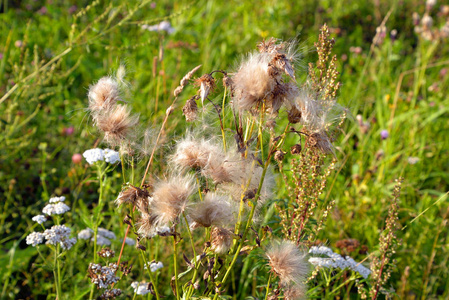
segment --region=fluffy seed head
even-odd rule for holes
[[[220,227],[213,227],[212,231],[211,232],[211,237],[212,243],[211,247],[214,252],[218,254],[223,254],[227,253],[232,245],[232,241],[233,239],[231,231],[227,229]]]
[[[91,86],[88,93],[89,103],[89,109],[94,115],[99,112],[104,110],[108,110],[116,104],[120,99],[119,87],[117,81],[110,77],[102,77],[96,84]]]
[[[248,110],[253,108],[271,94],[275,85],[275,79],[270,75],[268,64],[270,57],[265,53],[254,53],[249,56],[241,65],[238,71],[233,78],[233,83],[235,99],[235,104],[239,109]]]
[[[156,223],[159,225],[166,225],[177,220],[178,217],[186,208],[189,196],[192,195],[195,190],[196,185],[192,176],[177,176],[157,183],[152,196],[153,200],[150,206],[151,211],[156,217]]]
[[[117,105],[109,111],[108,111],[103,114],[99,114],[97,117],[97,125],[100,130],[104,132],[105,139],[109,144],[113,146],[117,146],[127,139],[132,132],[136,125],[138,124],[139,118],[137,115],[132,116],[131,111],[129,107],[125,105]]]
[[[284,240],[279,243],[275,243],[267,250],[266,254],[269,260],[269,264],[272,269],[279,277],[282,285],[287,286],[294,286],[298,289],[300,286],[304,294],[306,290],[304,283],[309,271],[309,264],[307,258],[307,253],[300,250],[293,242]]]
[[[215,153],[222,153],[221,149],[210,141],[206,140],[198,140],[191,137],[187,137],[177,143],[175,154],[173,155],[171,159],[174,164],[182,169],[187,168],[199,168],[201,169],[206,167],[209,161],[210,156]]]
[[[203,202],[199,202],[192,206],[189,210],[189,216],[194,222],[192,227],[195,228],[199,226],[208,227],[212,225],[219,226],[224,226],[233,223],[234,219],[234,215],[235,207],[228,201],[229,197],[221,195],[214,193],[207,193]]]

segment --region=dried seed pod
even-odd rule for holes
[[[302,146],[300,144],[296,144],[292,146],[291,149],[291,154],[300,154],[302,149]]]
[[[288,113],[288,119],[290,123],[295,124],[300,122],[301,120],[301,111],[296,108],[294,105]]]
[[[199,78],[195,81],[195,85],[200,86],[200,95],[202,103],[202,105],[204,105],[204,101],[208,96],[211,91],[215,88],[215,79],[209,74],[205,74]]]
[[[187,122],[191,122],[196,120],[197,116],[198,108],[196,101],[196,97],[193,97],[188,100],[182,110],[183,110],[183,114],[185,115],[186,119]]]
[[[98,252],[96,253],[101,257],[106,258],[110,258],[115,256],[115,252],[109,248],[104,248]]]
[[[214,227],[212,230],[211,234],[212,244],[212,250],[218,254],[224,254],[228,252],[232,244],[232,234],[229,230],[219,227]]]
[[[282,162],[285,156],[285,152],[281,150],[277,150],[274,155],[274,158],[278,163]]]

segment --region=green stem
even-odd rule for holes
[[[188,233],[190,239],[194,257],[195,264],[194,267],[194,273],[192,277],[191,283],[192,283],[189,287],[186,300],[187,299],[189,299],[193,293],[194,283],[195,282],[198,271],[196,260],[197,255],[196,254],[193,237],[190,229],[188,221],[186,217],[185,212],[183,212],[183,216],[186,223],[186,225]]]
[[[159,300],[159,295],[155,282],[153,275],[151,271],[150,266],[148,263],[144,254],[143,251],[140,251],[142,257],[144,261],[144,263],[147,269],[150,279],[150,280],[153,285],[153,289],[157,300]]]
[[[103,195],[103,174],[104,176],[103,169],[102,170],[103,165],[97,164],[97,168],[99,183],[100,188],[99,199],[97,208],[98,210],[95,214],[95,218],[93,222],[94,238],[94,263],[97,263],[97,244],[98,226],[98,222],[99,216],[101,212],[101,208]],[[96,284],[92,284],[89,300],[93,298],[94,289]]]
[[[60,300],[61,298],[60,284],[59,277],[60,272],[59,269],[59,263],[58,259],[59,253],[59,245],[57,245],[54,251],[54,258],[53,271],[55,283],[55,287],[56,291],[57,299]]]
[[[179,300],[179,291],[178,272],[177,260],[178,252],[176,239],[176,236],[173,236],[173,243],[174,253],[173,257],[174,263],[175,283],[176,299]],[[176,226],[175,228],[175,233],[176,231]]]
[[[57,248],[57,267],[58,281],[59,295],[58,300],[62,299],[62,295],[61,276],[61,270],[59,256],[60,249],[60,245],[58,243]]]
[[[271,271],[269,277],[266,287],[266,291],[265,300],[269,299],[268,298],[270,286],[272,275]]]

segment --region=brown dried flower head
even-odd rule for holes
[[[115,256],[115,252],[109,248],[104,248],[102,249],[98,252],[98,254],[99,256],[105,258],[111,258]]]
[[[192,122],[196,120],[198,111],[198,107],[196,101],[196,95],[188,100],[182,110],[183,110],[183,114],[185,115],[187,123],[188,122]]]
[[[115,146],[119,145],[129,137],[131,133],[135,132],[135,126],[138,124],[139,118],[137,115],[131,115],[131,109],[126,105],[117,105],[109,111],[108,111],[103,114],[99,114],[97,118],[97,126],[100,130],[104,132],[105,139],[110,145]]]
[[[213,91],[216,85],[215,80],[211,75],[206,73],[206,74],[195,80],[195,85],[200,86],[200,96],[202,103],[203,107],[204,105],[204,101],[208,96],[211,91]]]
[[[136,187],[130,185],[130,186],[120,192],[120,193],[115,201],[116,205],[119,206],[123,204],[127,204],[136,205],[138,201],[138,199],[143,198],[147,198],[151,195],[146,190]]]

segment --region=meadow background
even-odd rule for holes
[[[125,65],[130,89],[127,97],[145,125],[159,127],[173,98],[173,92],[183,75],[200,63],[204,71],[218,69],[233,70],[242,55],[254,49],[257,42],[265,38],[298,39],[304,51],[304,62],[317,61],[314,47],[321,25],[327,23],[336,41],[334,51],[337,55],[342,86],[337,100],[351,112],[337,144],[338,169],[331,176],[325,194],[325,199],[336,199],[336,205],[319,240],[335,250],[342,239],[356,239],[370,252],[378,251],[379,234],[384,225],[395,179],[404,177],[399,213],[401,243],[395,255],[396,266],[389,283],[398,299],[447,299],[449,295],[449,246],[448,233],[449,206],[445,195],[448,190],[449,110],[449,46],[447,38],[427,40],[415,31],[413,13],[424,14],[427,4],[423,1],[309,1],[76,1],[2,1],[0,5],[0,257],[1,297],[5,299],[47,299],[53,284],[51,271],[36,261],[38,255],[34,247],[26,247],[25,238],[36,225],[30,218],[39,213],[50,195],[64,196],[71,202],[71,226],[77,231],[85,228],[81,215],[93,207],[98,196],[91,170],[83,163],[72,163],[72,155],[92,148],[98,137],[86,112],[88,86],[100,78],[115,72],[121,64]],[[181,113],[181,100],[168,122],[166,134],[168,145],[158,151],[155,170],[164,170],[164,156],[171,143],[189,127]],[[71,300],[89,290],[87,275],[68,267],[63,285]],[[126,226],[121,221],[123,216],[112,204],[107,206],[102,226],[122,237]],[[447,21],[439,0],[431,11],[434,28],[441,28]],[[175,29],[172,34],[141,29],[144,24],[153,25],[167,19]],[[120,190],[120,171],[115,173],[106,195],[111,204]],[[77,264],[85,264],[86,271],[89,260],[82,246],[77,246]],[[384,40],[376,44],[373,40],[382,21],[386,28]],[[351,253],[356,260],[366,258],[365,254]],[[116,240],[113,245],[118,251],[121,240]],[[304,63],[303,81],[307,75],[307,67]]]

